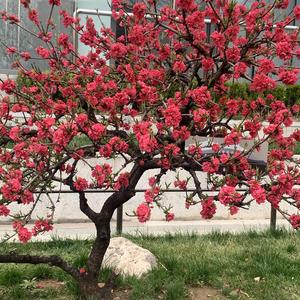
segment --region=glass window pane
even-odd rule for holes
[[[4,46],[1,43],[0,45],[0,69],[6,69],[8,66],[7,56],[5,50]],[[1,42],[5,43],[6,37],[6,26],[5,22],[0,19],[0,38]],[[0,4],[1,10],[4,9],[6,9],[6,0],[0,0]]]
[[[77,6],[78,8],[87,9],[97,9],[102,10],[109,11],[111,10],[110,7],[111,1],[109,0],[108,1],[104,0],[78,0]]]
[[[63,9],[67,11],[72,15],[73,13],[73,0],[66,0],[62,2],[62,7],[55,7],[52,15],[52,19],[55,25],[55,27],[52,31],[54,38],[57,37],[60,32],[65,32],[69,34],[71,42],[72,40],[72,29],[66,29],[61,23],[60,19],[59,10]],[[36,57],[35,49],[39,46],[43,46],[46,44],[29,33],[23,30],[20,30],[20,47],[19,45],[21,51],[27,51],[31,53],[32,57]],[[50,5],[48,4],[48,0],[36,0],[31,2],[31,7],[37,9],[39,13],[40,19],[42,23],[46,23],[48,19],[50,12]],[[22,7],[20,12],[22,25],[31,32],[38,33],[38,29],[34,23],[29,20],[27,15],[28,11]],[[24,67],[30,68],[33,63],[40,68],[43,69],[47,68],[47,62],[39,60],[30,60],[24,63]]]

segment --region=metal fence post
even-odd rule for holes
[[[117,218],[116,231],[118,235],[121,235],[122,234],[123,220],[123,206],[121,206],[117,208]]]
[[[276,217],[277,211],[272,205],[271,210],[270,225],[270,229],[272,232],[276,231]]]

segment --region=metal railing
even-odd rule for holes
[[[123,228],[123,206],[121,206],[117,208],[116,229],[117,234],[122,234]],[[270,221],[270,230],[275,232],[276,228],[277,210],[272,207],[271,206]],[[189,188],[185,190],[175,189],[161,189],[162,194],[163,193],[179,193],[194,192],[198,190],[196,189],[189,189]],[[59,190],[54,190],[52,191],[47,191],[37,192],[35,193],[54,194],[77,194],[76,192],[69,190],[65,190],[57,191]],[[86,190],[85,193],[92,194],[111,194],[117,191],[113,190]],[[217,193],[218,191],[219,190],[214,191],[207,189],[201,189],[201,192],[210,193]],[[147,190],[145,189],[135,189],[134,192],[137,193],[143,193]],[[246,189],[238,189],[235,191],[240,192],[244,192],[249,190]]]

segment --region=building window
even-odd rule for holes
[[[0,45],[0,73],[15,73],[15,71],[11,69],[12,59],[6,53],[5,47],[2,43],[10,47],[15,47],[21,51],[27,51],[31,53],[34,58],[35,54],[35,48],[42,42],[34,37],[30,34],[14,25],[9,24],[0,20],[0,41],[2,42]],[[0,8],[7,11],[9,14],[13,14],[19,17],[21,21],[21,25],[27,29],[36,33],[38,28],[27,18],[28,11],[21,5],[19,0],[0,0]],[[66,32],[66,29],[60,23],[60,16],[58,12],[61,9],[65,9],[71,14],[73,14],[74,8],[74,0],[64,0],[62,8],[55,7],[53,14],[53,19],[56,26],[55,30],[53,32],[55,36],[60,32]],[[31,7],[37,9],[41,20],[47,20],[50,12],[50,7],[47,0],[36,0],[31,2]],[[45,68],[46,66],[45,62],[31,60],[24,63],[25,67],[31,68],[31,64],[35,64],[40,68]],[[69,34],[72,36],[72,32],[68,29]]]

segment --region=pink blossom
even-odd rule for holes
[[[168,101],[168,105],[166,109],[164,110],[163,114],[165,118],[165,122],[167,126],[172,126],[176,128],[179,126],[181,119],[181,115],[179,107],[171,102]]]
[[[7,208],[8,207],[2,204],[0,204],[0,216],[8,216],[10,212],[11,211]]]
[[[208,89],[208,87],[204,86],[197,88],[188,92],[188,96],[192,98],[195,103],[199,106],[203,108],[211,99],[211,95]]]
[[[187,180],[182,180],[176,179],[178,180],[174,181],[174,186],[177,187],[182,190],[186,190],[187,188]]]
[[[211,58],[203,58],[202,61],[202,67],[204,71],[208,71],[213,70],[214,66],[214,60]]]
[[[220,203],[224,204],[222,205],[227,205],[236,203],[241,201],[242,197],[237,191],[236,193],[235,187],[225,185],[221,188],[218,196]]]
[[[90,130],[89,130],[88,134],[91,139],[95,141],[99,140],[103,135],[104,134],[106,129],[105,126],[99,123],[92,125]]]
[[[234,46],[235,47],[229,48],[226,50],[226,56],[228,60],[234,62],[238,62],[240,58],[240,51],[238,47]]]
[[[210,219],[215,215],[216,211],[216,205],[215,205],[213,197],[209,197],[205,200],[202,200],[201,203],[202,209],[200,213],[202,217],[202,218],[206,219]]]
[[[212,161],[207,161],[202,163],[202,169],[203,171],[211,174],[217,172],[219,169],[220,162],[218,158],[214,157],[210,160]]]
[[[191,11],[194,9],[195,9],[196,5],[194,0],[176,0],[176,7],[180,8],[184,10]]]
[[[260,66],[259,65],[258,72],[261,72],[267,74],[273,72],[273,71],[275,67],[275,65],[273,61],[269,59],[265,58],[261,58],[258,62]]]
[[[177,140],[181,139],[183,141],[187,140],[190,136],[190,133],[187,127],[185,126],[183,126],[177,129],[174,129],[172,135],[175,140]]]
[[[184,72],[186,69],[186,65],[181,61],[176,61],[173,66],[173,71],[180,73],[180,72]]]
[[[238,78],[245,74],[247,70],[248,66],[244,63],[242,62],[237,63],[234,67],[234,78]]]
[[[146,12],[146,8],[147,8],[145,4],[143,3],[135,3],[133,7],[133,11],[134,17],[135,15],[138,19],[142,19],[144,16]]]
[[[278,0],[275,5],[276,8],[281,9],[286,9],[288,7],[290,0]]]
[[[93,170],[92,173],[92,177],[94,177],[95,178],[97,183],[97,187],[101,188],[105,184],[109,185],[109,182],[110,176],[112,173],[112,168],[109,164],[105,163],[104,165],[96,165]]]
[[[241,134],[241,133],[235,130],[232,130],[229,134],[225,136],[224,141],[226,145],[232,145],[239,144],[241,140],[242,135]]]
[[[18,127],[14,127],[12,128],[11,129],[9,135],[10,138],[14,141],[19,141],[20,139],[20,128]]]
[[[296,83],[298,79],[298,70],[294,70],[296,69],[292,70],[282,70],[280,71],[278,76],[281,81],[285,84],[290,85],[292,85]]]
[[[149,220],[151,215],[151,211],[148,205],[144,203],[141,203],[137,208],[136,210],[136,214],[138,218],[139,222],[144,223]]]
[[[0,90],[1,90],[7,93],[7,94],[11,94],[14,90],[16,87],[16,85],[14,81],[10,79],[6,79],[8,80],[2,80],[4,81],[0,82]]]
[[[16,53],[17,52],[17,48],[15,47],[8,47],[6,50],[7,54],[11,55],[12,54]]]
[[[212,144],[212,149],[216,154],[220,149],[220,145],[218,144]]]
[[[76,22],[76,19],[75,19],[71,16],[65,11],[63,11],[63,10],[58,13],[62,16],[63,20],[63,24],[66,28],[67,27],[71,25]]]
[[[299,229],[300,227],[300,215],[292,214],[294,215],[291,215],[289,219],[291,224],[294,229]]]
[[[297,5],[295,6],[293,11],[296,19],[299,20],[300,18],[300,5]]]
[[[150,186],[153,187],[156,183],[156,178],[154,177],[150,177],[148,180]]]
[[[19,239],[22,243],[26,243],[31,239],[32,235],[32,233],[26,228],[22,226],[21,226],[17,228],[18,237]]]
[[[230,206],[229,209],[231,215],[234,215],[238,213],[239,209],[237,206]]]
[[[285,41],[281,42],[278,42],[276,45],[276,49],[278,57],[284,60],[286,60],[291,59],[292,55],[292,48],[290,43]]]
[[[152,136],[148,134],[144,134],[146,135],[140,135],[138,138],[139,146],[141,150],[149,153],[153,152],[156,148],[157,149],[158,144],[155,138]]]
[[[49,58],[51,54],[50,51],[45,48],[44,48],[40,46],[37,48],[36,49],[37,54],[43,58]]]
[[[169,211],[166,215],[166,221],[169,222],[173,220],[174,220],[175,216],[174,213],[169,213]]]
[[[28,61],[31,57],[30,53],[28,52],[21,52],[20,55],[25,61]]]
[[[121,43],[114,43],[111,47],[109,53],[109,57],[112,58],[117,59],[115,58],[120,58],[124,57],[127,53],[127,49],[125,45]]]
[[[26,8],[28,8],[31,1],[32,0],[22,0],[20,1],[22,5]]]
[[[35,236],[39,233],[51,231],[54,228],[49,220],[45,220],[41,219],[35,221],[34,226],[32,230],[32,234]]]
[[[211,35],[211,37],[215,44],[217,48],[222,49],[224,48],[226,40],[225,36],[220,32],[216,31],[214,31]]]
[[[152,189],[149,189],[144,192],[144,196],[146,203],[152,203],[159,194],[160,190],[161,189],[157,186],[153,186],[155,187],[152,187]]]
[[[127,172],[123,172],[125,173],[121,173],[118,178],[113,187],[114,187],[115,190],[121,190],[119,189],[124,188],[128,187],[129,183],[129,173]]]
[[[209,112],[204,109],[193,110],[193,119],[195,123],[196,126],[200,129],[204,128],[205,125],[209,116]]]
[[[250,86],[250,89],[254,91],[261,92],[267,90],[273,90],[276,86],[276,85],[275,81],[266,75],[264,74],[255,74],[253,81]]]
[[[52,5],[60,6],[61,4],[61,0],[49,0],[49,4]]]
[[[78,177],[74,183],[74,187],[75,187],[77,191],[82,191],[86,190],[89,186],[88,181],[85,179],[81,177]]]
[[[29,9],[28,12],[28,16],[31,21],[37,25],[39,25],[40,22],[39,19],[38,11],[35,9]]]

